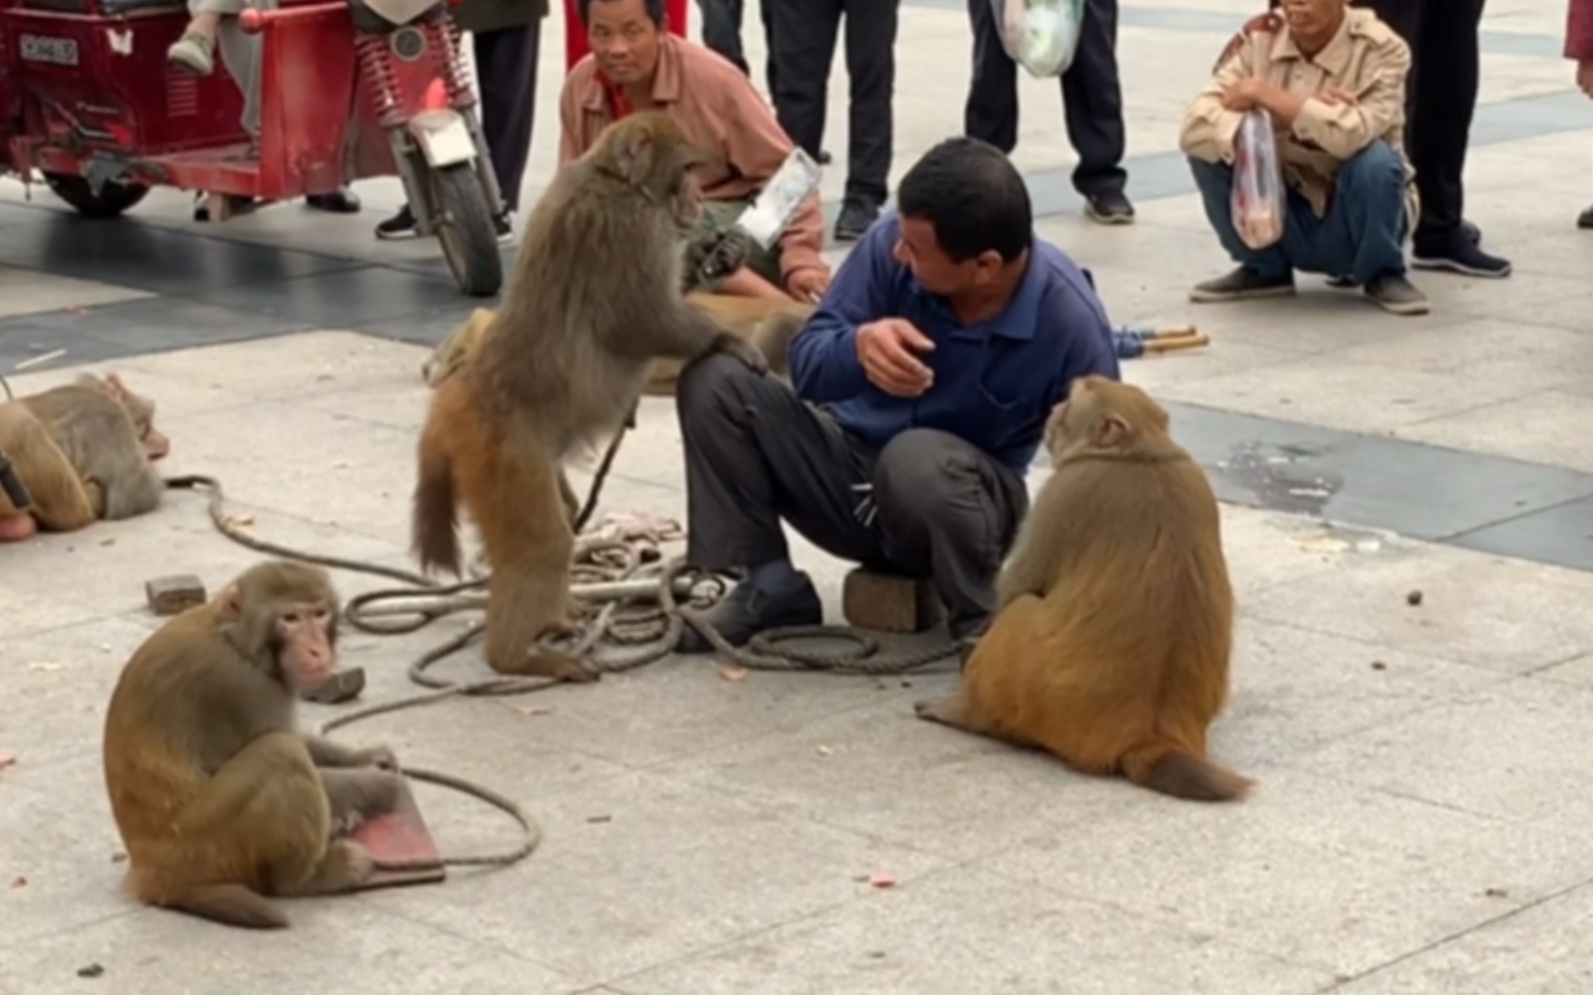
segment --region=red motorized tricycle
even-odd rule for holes
[[[422,234],[435,234],[459,287],[472,296],[490,296],[500,289],[504,273],[493,220],[503,206],[480,127],[477,99],[447,0],[288,0],[275,10],[244,10],[238,25],[262,40],[259,139],[253,143],[240,122],[243,97],[219,61],[216,73],[199,77],[167,62],[167,49],[181,36],[190,17],[181,0],[0,0],[0,168],[28,180],[38,173],[56,194],[86,216],[115,217],[137,204],[153,185],[169,186],[209,193],[210,219],[224,220],[234,197],[273,201],[334,192],[350,180],[398,174]]]

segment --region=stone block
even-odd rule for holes
[[[157,578],[146,581],[146,600],[151,611],[158,616],[170,616],[178,614],[187,609],[204,603],[207,599],[206,589],[198,577],[190,573]]]
[[[859,567],[847,573],[843,588],[843,613],[848,624],[856,627],[896,633],[918,633],[938,624],[945,618],[944,609],[935,590],[928,581],[875,572]]]

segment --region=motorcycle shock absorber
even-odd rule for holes
[[[377,33],[359,31],[356,40],[356,49],[359,68],[370,92],[381,127],[392,128],[403,124],[404,118],[399,100],[399,85],[393,70],[385,36]]]
[[[451,105],[457,110],[474,104],[476,100],[474,84],[469,66],[463,56],[461,28],[451,16],[440,14],[426,21],[428,47],[438,56],[438,72],[444,79]]]

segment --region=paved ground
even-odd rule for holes
[[[1215,755],[1260,780],[1254,799],[1225,809],[1179,804],[912,720],[910,701],[953,685],[948,673],[891,681],[761,675],[730,683],[709,662],[672,663],[526,702],[458,702],[373,720],[346,735],[386,739],[414,763],[480,779],[524,802],[546,826],[546,845],[527,864],[426,889],[295,905],[298,932],[251,935],[127,905],[96,754],[103,704],[122,660],[154,624],[141,607],[144,577],[193,570],[214,587],[254,558],[213,534],[192,494],[147,518],[0,553],[0,754],[16,756],[0,784],[0,994],[41,995],[107,986],[125,995],[271,988],[358,992],[855,993],[1086,993],[1581,995],[1593,982],[1593,853],[1587,849],[1593,725],[1593,444],[1585,428],[1593,411],[1593,248],[1571,219],[1593,193],[1593,117],[1559,56],[1560,4],[1492,2],[1467,212],[1518,271],[1502,283],[1419,276],[1438,306],[1428,319],[1393,319],[1344,293],[1310,286],[1298,301],[1223,308],[1187,306],[1186,284],[1224,267],[1174,149],[1177,116],[1249,0],[1169,0],[1124,10],[1122,39],[1138,226],[1104,231],[1079,219],[1054,89],[1026,80],[1022,164],[1045,216],[1039,227],[1093,269],[1117,321],[1197,321],[1215,340],[1206,353],[1128,363],[1125,373],[1171,403],[1178,432],[1207,464],[1225,499],[1226,544],[1243,605],[1232,708],[1213,730]],[[283,207],[218,228],[191,226],[183,197],[154,196],[124,223],[92,225],[61,214],[48,194],[0,186],[0,367],[64,347],[64,360],[13,381],[19,390],[60,381],[72,365],[118,370],[159,398],[176,471],[219,474],[260,536],[401,565],[424,349],[473,306],[454,294],[430,245],[377,245],[368,229],[397,199],[394,184],[369,183],[366,215],[350,221]],[[958,125],[967,48],[957,0],[908,1],[900,37],[899,167]],[[677,432],[666,404],[648,403],[605,507],[680,514]],[[351,637],[346,658],[372,672],[368,702],[408,693],[403,663],[451,630],[445,624],[410,638]],[[427,788],[421,802],[446,848],[463,851],[513,839],[497,815]],[[531,186],[551,167],[557,67],[548,61]],[[805,554],[833,606],[842,565]],[[447,672],[479,676],[481,664],[464,657]],[[844,117],[828,143],[844,151]]]

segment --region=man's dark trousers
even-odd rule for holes
[[[1128,177],[1121,164],[1126,151],[1126,131],[1118,66],[1115,51],[1118,19],[1117,0],[1087,0],[1074,61],[1059,79],[1067,134],[1079,160],[1072,177],[1075,189],[1087,197],[1123,192]],[[967,0],[973,39],[973,77],[965,108],[965,134],[985,141],[1010,154],[1018,139],[1019,110],[1017,84],[1018,65],[1005,53],[990,0]]]
[[[1414,236],[1414,243],[1444,245],[1463,220],[1463,174],[1479,87],[1480,67],[1480,24],[1486,0],[1353,0],[1354,5],[1374,10],[1378,16],[1404,38],[1412,50],[1412,70],[1407,85],[1406,150],[1416,174],[1421,217]]]
[[[481,97],[481,124],[497,181],[507,210],[518,211],[520,190],[529,157],[535,116],[541,21],[532,24],[474,33],[473,44]]]
[[[994,581],[1029,504],[1023,479],[956,435],[929,429],[907,429],[876,451],[841,429],[831,416],[801,400],[783,381],[753,373],[738,358],[712,353],[685,368],[676,386],[676,403],[684,443],[688,510],[688,563],[704,570],[726,571],[789,559],[782,520],[829,554],[880,571],[931,580],[947,607],[952,635],[961,639],[985,625],[994,607]]]
[[[828,81],[843,18],[845,26],[845,60],[850,83],[848,115],[848,165],[844,199],[877,206],[886,202],[893,149],[893,92],[899,0],[765,0],[771,16],[771,96],[779,123],[794,143],[815,159],[820,155],[826,119]]]

